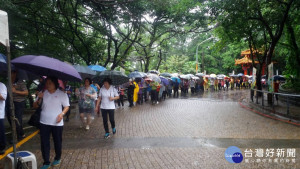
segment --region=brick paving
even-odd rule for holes
[[[125,107],[116,109],[115,116],[117,130],[117,134],[107,140],[103,138],[104,131],[101,117],[95,117],[89,132],[79,128],[80,123],[77,109],[73,109],[70,122],[65,123],[63,137],[63,147],[62,162],[60,166],[53,168],[70,169],[83,169],[114,168],[118,169],[129,168],[141,169],[172,168],[275,168],[300,168],[300,155],[297,154],[300,150],[300,128],[296,126],[291,125],[260,116],[242,108],[237,101],[243,96],[236,92],[223,92],[217,93],[213,96],[205,94],[201,96],[189,98],[169,99],[165,100],[154,106],[147,103],[143,105],[132,108]],[[232,164],[226,161],[224,157],[225,150],[232,144],[239,147],[243,151],[250,148],[296,148],[296,163],[281,163],[255,162],[249,163],[243,162],[239,164]],[[20,148],[31,151],[36,154],[39,168],[43,162],[39,146],[39,135]],[[52,149],[51,158],[53,159],[54,152]]]

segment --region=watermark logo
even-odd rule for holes
[[[238,147],[234,146],[231,146],[227,148],[225,152],[225,158],[228,162],[233,163],[241,163],[243,160],[243,156],[241,151]]]

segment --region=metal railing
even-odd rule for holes
[[[286,115],[290,117],[290,106],[292,98],[296,99],[295,98],[300,100],[300,95],[292,94],[281,93],[265,91],[263,90],[251,89],[250,92],[251,92],[250,95],[252,102],[254,102],[254,92],[256,92],[256,103],[259,104],[259,97],[261,97],[261,103],[263,107],[265,107],[264,98],[264,93],[270,94],[272,97],[271,101],[272,101],[271,105],[274,110],[274,105],[275,99],[276,97],[277,103],[279,99],[278,97],[281,96],[280,98],[285,98],[285,100],[280,99],[281,101],[285,101],[286,103]]]

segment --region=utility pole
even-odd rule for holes
[[[215,37],[211,37],[201,42],[197,45],[196,52],[196,73],[198,73],[198,47],[203,43],[209,40],[214,38]],[[203,73],[204,71],[204,52],[202,49],[202,66],[201,64],[202,68]]]

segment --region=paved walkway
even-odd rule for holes
[[[127,105],[123,108],[116,109],[115,115],[117,134],[107,140],[103,138],[104,131],[101,117],[96,117],[91,126],[89,131],[79,128],[80,121],[79,121],[77,109],[72,111],[73,115],[71,120],[64,127],[62,164],[58,168],[75,169],[122,168],[189,168],[290,168],[300,168],[300,141],[300,127],[263,117],[241,107],[238,101],[244,98],[250,92],[246,91],[228,91],[210,94],[206,93],[193,97],[171,98],[161,102],[157,105],[146,104],[130,108]],[[281,149],[296,148],[296,157],[287,157],[274,158],[258,157],[245,158],[245,150],[263,149],[265,151],[270,148]],[[244,161],[239,164],[232,164],[226,161],[224,156],[225,150],[230,146],[236,146],[240,148],[244,157]],[[39,136],[36,137],[23,145],[21,149],[32,151],[36,154],[38,161],[38,165],[41,166],[43,161],[41,158]],[[52,159],[55,151],[51,151]]]

